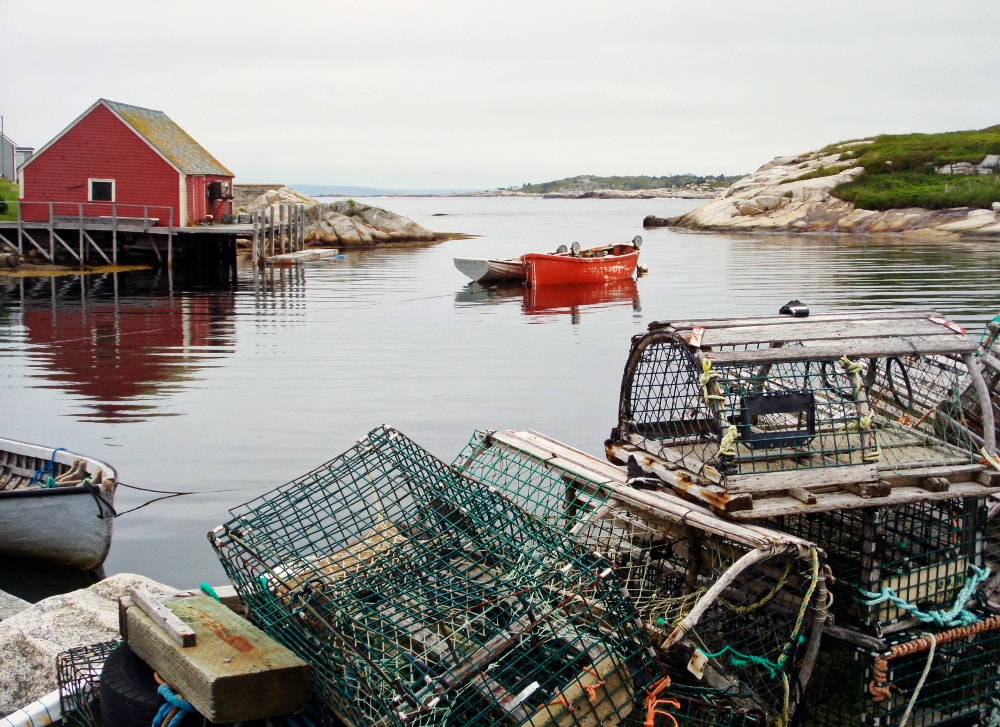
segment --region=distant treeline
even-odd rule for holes
[[[612,176],[608,177],[584,175],[538,184],[527,183],[518,188],[510,188],[514,191],[536,194],[589,191],[601,189],[620,190],[626,191],[635,190],[690,187],[697,186],[726,187],[744,176],[678,174],[667,176]]]

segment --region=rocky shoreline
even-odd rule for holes
[[[87,588],[47,598],[32,605],[5,593],[0,598],[0,642],[4,655],[4,668],[0,670],[0,716],[9,715],[58,688],[56,664],[56,655],[74,648],[93,645],[120,638],[119,630],[118,601],[139,586],[156,595],[168,595],[178,590],[136,574],[119,574],[100,581]]]
[[[1000,237],[1000,204],[994,204],[994,209],[962,208],[935,210],[917,208],[876,211],[860,209],[831,195],[830,189],[859,175],[864,169],[841,160],[840,154],[823,150],[792,157],[779,157],[764,165],[752,174],[739,180],[712,201],[678,217],[666,218],[649,215],[642,221],[645,228],[672,227],[692,230],[812,233],[840,233],[864,235],[893,234],[948,237]],[[841,169],[835,175],[802,178],[823,167]]]
[[[629,190],[602,189],[570,192],[555,192],[542,194],[521,192],[516,190],[498,190],[450,195],[461,197],[514,197],[556,199],[652,199],[671,198],[694,199],[713,199],[720,193],[719,189],[704,186],[690,187]]]

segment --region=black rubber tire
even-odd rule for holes
[[[104,727],[150,727],[164,701],[159,694],[153,670],[132,651],[125,642],[111,651],[103,667],[100,680],[100,700]]]

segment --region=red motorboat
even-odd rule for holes
[[[629,243],[618,243],[585,249],[580,249],[579,243],[575,243],[567,253],[527,253],[523,255],[526,282],[529,286],[563,284],[597,283],[628,278],[635,275],[642,238],[638,235]]]

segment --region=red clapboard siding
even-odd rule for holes
[[[161,224],[168,224],[168,208],[173,208],[174,224],[178,224],[180,193],[182,175],[132,130],[101,104],[71,127],[26,169],[22,205],[22,218],[26,220],[44,220],[48,218],[48,207],[32,202],[86,203],[88,199],[88,180],[94,178],[115,180],[115,199],[118,216],[143,216],[143,208],[149,208],[147,216],[161,218]],[[111,205],[86,204],[84,214],[89,217],[111,214]],[[58,215],[75,215],[79,213],[79,204],[57,204],[54,213]]]

